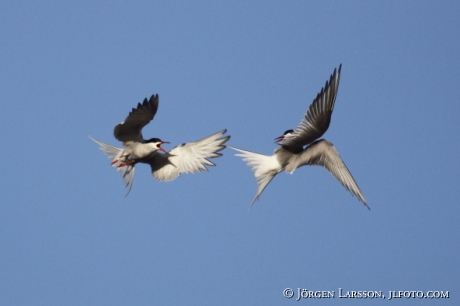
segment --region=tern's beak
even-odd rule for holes
[[[283,140],[285,137],[286,136],[282,135],[276,138],[275,139],[275,143],[277,143]]]
[[[161,141],[162,142],[158,145],[158,149],[164,152],[164,153],[168,153],[165,149],[160,146],[163,144],[169,144],[169,142]]]

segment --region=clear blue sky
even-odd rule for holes
[[[316,290],[377,290],[387,295],[389,290],[450,291],[450,300],[407,299],[365,301],[371,305],[460,305],[459,231],[460,203],[459,173],[460,1],[181,1],[4,1],[0,3],[0,66],[2,174],[0,178],[0,305],[291,305],[304,304],[353,305],[361,302],[337,297],[328,301],[284,299],[284,288]],[[248,207],[256,191],[256,182],[249,168],[228,148],[209,172],[182,176],[173,182],[161,183],[152,178],[148,166],[138,165],[131,194],[126,198],[121,178],[88,135],[118,147],[112,130],[140,100],[157,92],[161,99],[156,119],[143,130],[146,137],[158,137],[171,142],[167,149],[183,142],[196,140],[227,127],[231,145],[270,155],[276,147],[272,139],[298,124],[310,103],[338,64],[343,63],[340,87],[330,128],[324,137],[334,144],[362,190],[371,208],[370,212],[321,167],[302,167],[292,175],[278,174],[249,212]]]

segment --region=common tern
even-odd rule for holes
[[[206,166],[216,166],[207,158],[214,158],[222,155],[219,151],[223,150],[230,136],[220,137],[226,133],[226,129],[194,142],[184,143],[174,148],[168,153],[161,145],[170,143],[157,138],[144,139],[142,135],[142,130],[154,117],[158,109],[159,99],[158,95],[152,95],[150,99],[145,98],[143,103],[138,103],[137,108],[133,108],[124,121],[115,126],[114,131],[114,135],[116,139],[122,142],[124,148],[118,148],[101,142],[90,137],[94,141],[100,145],[100,149],[112,160],[111,164],[120,172],[125,183],[128,189],[126,195],[128,195],[131,189],[133,181],[135,166],[138,163],[145,163],[150,165],[153,177],[160,181],[164,182],[174,180],[182,173],[193,173],[201,171],[207,171]],[[165,153],[159,153],[160,150]]]
[[[357,184],[336,150],[332,143],[324,139],[317,140],[326,132],[329,127],[339,85],[341,69],[341,64],[338,69],[335,69],[329,80],[317,95],[309,107],[299,126],[294,130],[288,130],[281,136],[275,139],[276,143],[281,146],[274,151],[274,155],[269,156],[244,150],[229,146],[231,148],[241,153],[235,155],[240,156],[251,167],[258,184],[258,190],[250,206],[258,199],[265,188],[276,175],[284,170],[291,174],[299,167],[307,165],[315,165],[325,167],[330,173],[336,177],[339,181],[351,194],[355,196],[369,209],[370,209],[364,197]]]

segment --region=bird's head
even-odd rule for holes
[[[275,139],[275,143],[278,143],[282,141],[287,137],[293,135],[294,131],[291,129],[286,131],[285,131],[283,135],[276,138]]]
[[[166,153],[168,153],[168,152],[160,146],[163,144],[169,144],[169,142],[162,141],[161,139],[157,138],[152,138],[150,139],[145,141],[145,144],[149,145],[154,151],[160,150]]]

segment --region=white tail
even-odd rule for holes
[[[134,164],[124,166],[120,166],[121,163],[120,158],[123,152],[123,149],[115,147],[109,145],[96,140],[89,135],[90,139],[91,139],[99,145],[101,150],[105,153],[112,162],[112,166],[116,168],[118,172],[120,172],[123,179],[128,189],[125,196],[127,196],[131,190],[133,181],[134,173]]]
[[[242,154],[235,154],[235,156],[243,157],[243,159],[251,169],[254,173],[258,185],[258,189],[256,195],[250,205],[250,209],[254,203],[260,196],[263,191],[270,182],[275,176],[277,174],[283,170],[277,159],[275,155],[269,156],[240,149],[234,147],[228,146]]]

